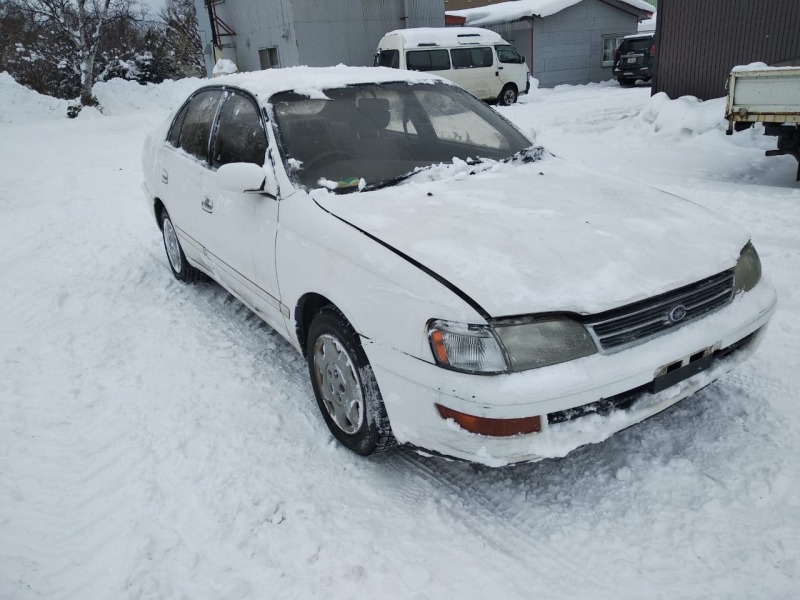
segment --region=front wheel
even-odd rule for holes
[[[348,449],[365,456],[380,453],[396,445],[379,388],[357,333],[341,313],[334,306],[326,306],[317,313],[310,326],[307,344],[307,357],[313,389],[322,415],[333,436]]]
[[[508,83],[502,90],[498,98],[498,103],[503,106],[509,106],[517,102],[518,97],[518,93],[516,87]]]

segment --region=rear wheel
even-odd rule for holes
[[[315,315],[310,326],[307,345],[307,356],[312,385],[322,415],[333,436],[348,449],[365,456],[380,453],[392,447],[395,443],[380,391],[358,335],[342,314],[334,306],[326,306]]]
[[[511,84],[507,84],[502,90],[498,98],[498,104],[505,106],[509,106],[513,104],[517,101],[518,97],[518,93],[516,87]]]
[[[161,215],[161,226],[164,245],[167,256],[173,275],[180,281],[187,283],[191,283],[199,280],[203,276],[200,272],[189,264],[181,247],[176,232],[169,215],[166,210],[162,210]]]

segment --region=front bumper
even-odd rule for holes
[[[665,409],[709,384],[734,368],[752,354],[763,336],[765,326],[774,311],[776,300],[774,288],[763,280],[756,288],[735,298],[729,305],[706,317],[640,345],[612,354],[598,354],[565,363],[518,373],[490,376],[472,375],[449,371],[365,339],[364,348],[373,367],[396,439],[441,454],[494,466],[565,455],[579,446],[600,441]],[[505,419],[541,416],[542,432],[509,437],[491,437],[469,433],[451,421],[442,419],[435,407],[436,403],[460,412],[486,418]],[[652,386],[658,370],[684,357],[694,356],[701,351],[715,352],[714,358],[706,369],[656,392]],[[590,413],[578,418],[570,418],[582,412]],[[740,343],[741,347],[725,352]]]

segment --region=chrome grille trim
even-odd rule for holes
[[[614,352],[630,346],[638,344],[678,328],[724,306],[732,300],[734,288],[733,269],[653,298],[637,302],[627,306],[590,317],[585,321],[589,331],[602,352]],[[670,318],[670,312],[678,306],[685,308],[687,314],[680,320],[674,323]]]

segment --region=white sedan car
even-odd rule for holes
[[[176,278],[190,283],[204,273],[217,281],[285,337],[306,358],[317,403],[333,436],[353,451],[367,456],[402,442],[439,454],[495,465],[563,455],[580,445],[599,441],[678,402],[728,372],[753,352],[777,303],[774,288],[762,278],[759,258],[745,231],[697,205],[650,188],[591,176],[538,148],[494,110],[453,85],[431,75],[383,68],[282,69],[217,78],[195,91],[160,130],[148,137],[143,158],[148,203],[161,230],[169,264]]]

